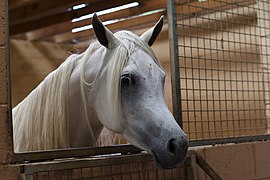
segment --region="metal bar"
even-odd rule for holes
[[[192,147],[196,146],[211,145],[219,144],[236,143],[252,142],[257,141],[265,141],[270,140],[270,135],[258,135],[256,136],[247,136],[239,137],[223,138],[207,139],[197,140],[193,140],[189,142],[189,146]]]
[[[193,153],[194,153],[196,157],[196,161],[197,163],[209,177],[213,180],[222,180],[222,179],[211,167],[196,151],[193,151]]]
[[[173,0],[168,0],[167,4],[168,22],[170,51],[170,55],[171,75],[172,93],[173,107],[173,113],[176,120],[178,124],[182,127],[182,123],[181,104],[180,102],[181,98],[180,87],[179,74],[179,70],[178,47],[177,26],[176,5],[175,1]]]
[[[29,162],[38,161],[50,160],[62,158],[68,158],[72,157],[76,158],[77,157],[87,157],[100,155],[113,154],[118,154],[116,153],[125,154],[129,154],[141,152],[142,150],[131,145],[118,145],[114,146],[110,146],[96,147],[88,148],[68,149],[53,150],[45,151],[28,152],[22,153],[14,153],[13,155],[12,162],[15,163],[27,161]]]
[[[140,153],[140,154],[117,156],[110,156],[110,158],[106,157],[87,158],[68,160],[70,159],[62,160],[58,160],[42,162],[33,163],[29,163],[22,165],[22,172],[26,175],[30,175],[38,172],[51,171],[70,169],[77,169],[82,167],[84,168],[91,167],[108,166],[118,164],[121,162],[120,164],[130,163],[143,162],[152,161],[152,156],[149,154],[144,154]]]

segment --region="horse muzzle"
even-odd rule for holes
[[[164,169],[169,169],[177,167],[179,164],[183,163],[186,158],[186,156],[188,148],[188,140],[186,136],[181,136],[183,137],[173,138],[169,139],[164,148],[160,148],[155,150],[152,150],[151,153],[153,156],[155,161],[158,166]]]

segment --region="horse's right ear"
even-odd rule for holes
[[[164,19],[162,15],[159,20],[154,26],[155,27],[153,27],[144,33],[140,36],[141,39],[148,43],[149,46],[152,46],[162,29],[163,25],[163,19]]]
[[[112,48],[118,45],[119,42],[118,41],[111,31],[103,25],[101,21],[99,19],[96,13],[94,13],[92,20],[92,22],[93,28],[97,38],[100,43],[101,44],[107,48],[111,49]]]

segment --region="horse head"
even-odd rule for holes
[[[132,144],[152,154],[157,164],[163,168],[172,168],[185,160],[188,147],[188,140],[186,135],[176,121],[166,105],[164,97],[164,84],[166,75],[163,69],[159,63],[150,47],[155,41],[163,26],[163,16],[156,24],[156,25],[144,33],[139,37],[126,32],[118,32],[114,34],[101,23],[96,14],[93,18],[93,26],[97,39],[106,51],[103,55],[104,60],[102,67],[108,67],[101,74],[102,77],[100,81],[106,81],[105,85],[100,85],[96,92],[96,107],[97,115],[103,125],[107,128],[113,131],[121,134]],[[120,53],[119,46],[125,49],[126,55],[121,55],[117,57],[126,58],[126,61],[121,61],[121,59],[112,59],[113,53]],[[127,42],[133,41],[132,47]],[[116,101],[119,103],[111,103]]]

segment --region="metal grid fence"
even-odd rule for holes
[[[170,0],[168,3],[168,13],[170,41],[172,79],[174,106],[174,114],[188,135],[192,145],[212,144],[219,143],[269,139],[268,133],[270,125],[269,117],[270,111],[269,102],[270,98],[270,63],[269,59],[270,37],[270,1],[258,0],[205,0],[198,1],[188,0],[184,1],[176,0]]]
[[[67,179],[78,180],[76,179],[85,180],[149,180],[158,179],[162,180],[169,179],[167,180],[189,179],[193,176],[188,176],[188,174],[192,175],[191,165],[186,164],[190,162],[195,163],[194,158],[192,162],[189,155],[188,160],[185,164],[174,169],[164,170],[157,168],[152,159],[150,155],[144,154],[136,154],[134,155],[129,155],[121,156],[92,158],[78,159],[74,159],[58,160],[40,163],[29,163],[22,166],[22,179],[30,180],[53,180],[60,179],[62,180]]]

